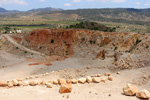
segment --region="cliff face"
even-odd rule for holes
[[[47,55],[51,55],[68,56],[87,57],[96,58],[99,52],[103,50],[105,51],[107,57],[108,54],[109,56],[112,54],[114,54],[116,52],[133,52],[137,46],[142,44],[143,43],[147,43],[147,39],[146,41],[145,38],[150,35],[145,34],[127,33],[105,32],[96,31],[84,30],[74,30],[68,29],[70,30],[60,29],[36,29],[38,30],[33,30],[31,33],[27,34],[25,34],[24,38],[23,36],[20,41],[20,37],[19,39],[19,43],[23,45],[28,48],[41,52]],[[18,38],[16,38],[13,36],[14,39],[16,39],[17,42],[18,40]],[[144,38],[144,42],[143,40]]]

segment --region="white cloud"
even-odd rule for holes
[[[127,0],[86,0],[89,1],[93,1],[106,2],[119,2],[117,3],[121,2],[125,2]]]
[[[140,5],[141,3],[140,2],[136,2],[136,5]]]
[[[69,3],[65,3],[64,6],[73,6]]]
[[[81,2],[81,0],[73,0],[73,2]]]
[[[146,3],[148,4],[143,4],[146,6],[150,6],[150,4]]]
[[[0,0],[0,5],[2,5],[13,4],[18,5],[27,5],[27,2],[23,0]]]
[[[42,2],[47,1],[45,0],[39,0]]]

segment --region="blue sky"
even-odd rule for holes
[[[9,10],[20,10],[24,11],[29,10],[35,8],[54,7],[53,8],[71,9],[88,8],[150,8],[150,0],[0,0],[0,7],[2,7]]]

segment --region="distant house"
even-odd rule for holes
[[[22,31],[20,30],[16,30],[16,33],[22,33]]]

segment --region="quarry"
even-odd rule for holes
[[[87,100],[100,100],[98,99],[107,100],[114,100],[118,99],[127,100],[136,100],[140,98],[144,98],[148,99],[150,94],[148,91],[150,91],[150,72],[149,74],[150,66],[150,50],[149,46],[150,42],[150,38],[149,34],[145,33],[144,34],[140,33],[114,32],[105,32],[89,30],[79,29],[37,29],[30,32],[23,34],[0,34],[0,72],[2,76],[0,78],[0,100],[10,100],[11,97],[14,100],[22,99],[23,100],[31,99],[34,100],[48,100],[52,99],[55,100],[63,100],[68,99],[73,100],[78,99],[82,100],[86,99]]]

